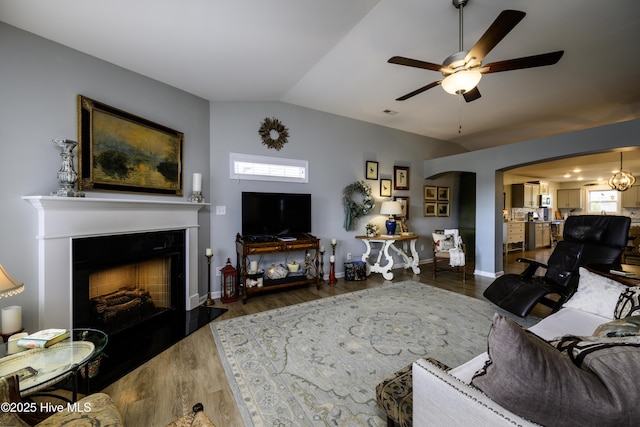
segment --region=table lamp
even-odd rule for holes
[[[2,334],[10,334],[16,332],[20,332],[22,329],[22,311],[20,306],[12,306],[2,309],[1,315],[2,313],[1,320],[2,320],[1,329]],[[20,283],[10,276],[0,264],[0,298],[16,295],[24,290],[24,285]],[[3,335],[3,341],[6,339]]]
[[[396,221],[394,215],[402,215],[402,208],[399,202],[395,201],[387,201],[382,203],[380,213],[384,215],[389,215],[389,217],[385,223],[387,234],[392,235],[395,233],[396,225]]]

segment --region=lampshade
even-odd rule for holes
[[[401,215],[402,213],[402,208],[400,203],[396,201],[385,201],[387,202],[382,202],[380,213],[384,215]]]
[[[0,298],[5,297],[11,296],[19,293],[24,290],[24,285],[18,282],[9,275],[0,264]]]
[[[450,75],[444,78],[441,83],[442,88],[447,92],[451,94],[462,94],[475,88],[481,79],[482,75],[479,71],[473,70],[461,70]]]
[[[608,182],[610,187],[618,191],[625,191],[633,186],[636,180],[636,178],[630,173],[622,169],[622,151],[620,154],[620,170],[611,177]]]

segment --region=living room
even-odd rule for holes
[[[633,115],[611,120],[612,124],[470,153],[460,146],[441,140],[278,101],[212,101],[46,39],[0,22],[0,55],[3,71],[1,76],[4,155],[0,175],[4,184],[0,190],[4,208],[1,234],[0,262],[10,274],[25,284],[25,292],[8,300],[6,304],[22,306],[24,327],[29,331],[56,326],[43,324],[39,313],[42,305],[39,272],[38,213],[21,197],[47,195],[58,187],[57,172],[60,166],[59,149],[51,141],[55,138],[78,139],[78,118],[77,95],[83,95],[185,133],[183,165],[184,193],[181,197],[99,192],[88,192],[87,196],[108,199],[143,200],[185,202],[191,191],[193,173],[201,173],[206,206],[198,212],[198,253],[197,291],[202,299],[208,294],[205,248],[212,248],[214,268],[222,267],[227,258],[235,259],[235,236],[240,230],[240,196],[243,191],[303,192],[313,194],[313,232],[327,248],[332,238],[337,239],[336,266],[340,276],[348,253],[357,258],[364,250],[362,243],[353,237],[363,233],[367,221],[384,222],[378,211],[358,221],[357,231],[345,231],[341,190],[348,185],[364,178],[364,165],[367,160],[378,161],[380,178],[392,178],[394,165],[410,168],[409,189],[393,193],[411,199],[409,228],[419,236],[418,249],[421,261],[426,262],[431,258],[431,231],[458,227],[459,213],[455,207],[462,196],[455,171],[476,173],[476,214],[476,268],[480,276],[499,275],[502,271],[500,215],[502,196],[500,170],[516,165],[555,157],[620,148],[637,145],[640,123]],[[309,184],[292,184],[233,180],[229,178],[229,155],[233,152],[309,160]],[[449,217],[424,218],[422,205],[424,185],[451,187],[452,210]],[[277,117],[290,131],[289,141],[279,153],[261,144],[257,129],[266,117]],[[371,181],[375,199],[381,201],[376,181]],[[216,206],[226,206],[226,215],[216,215]],[[215,276],[214,293],[219,296],[219,277]]]

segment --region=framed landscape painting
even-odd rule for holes
[[[180,132],[80,95],[78,99],[79,121],[79,147],[78,151],[79,181],[79,189],[90,191],[114,191],[151,193],[181,196],[183,192],[182,165],[184,134]]]

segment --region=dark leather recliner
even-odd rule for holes
[[[496,279],[483,293],[486,298],[500,307],[521,317],[526,317],[537,303],[542,303],[556,311],[571,297],[577,288],[580,266],[598,265],[604,268],[619,268],[621,255],[627,243],[631,218],[622,216],[585,215],[568,217],[564,225],[563,240],[558,243],[546,264],[526,258],[518,258],[517,262],[525,262],[529,264],[522,274],[506,274]],[[539,267],[546,268],[545,276],[534,276]],[[556,295],[556,299],[549,298],[548,295]]]

